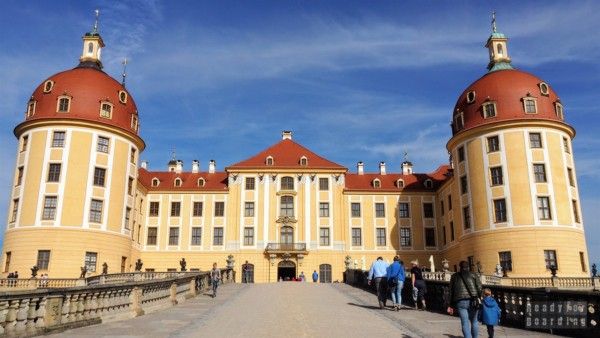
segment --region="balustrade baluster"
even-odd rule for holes
[[[35,333],[36,329],[35,325],[35,321],[37,317],[36,307],[41,298],[38,297],[34,297],[29,300],[29,306],[27,310],[26,328],[27,334],[31,334]]]
[[[8,311],[9,303],[9,302],[5,300],[1,300],[3,301],[0,301],[0,335],[5,333],[6,320]]]
[[[41,298],[39,303],[39,307],[36,312],[36,316],[35,327],[39,329],[37,330],[44,328],[45,326],[46,306],[47,306],[48,298],[45,296]]]
[[[19,307],[17,312],[17,316],[16,320],[17,320],[15,327],[15,331],[18,333],[23,333],[26,329],[26,323],[28,314],[29,306],[29,299],[21,299],[20,302]]]

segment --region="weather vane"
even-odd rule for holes
[[[404,155],[404,161],[407,162],[408,160],[408,154],[405,150]]]
[[[496,13],[495,9],[492,13],[492,29],[493,33],[496,33],[497,32],[496,23]]]
[[[123,67],[122,78],[122,85],[125,86],[126,75],[126,68],[128,61],[126,56],[122,62]]]
[[[93,33],[97,33],[98,31],[99,12],[100,12],[97,8],[95,11],[95,21],[93,29]]]
[[[176,155],[175,148],[174,146],[172,149],[172,160],[175,160],[176,159]]]

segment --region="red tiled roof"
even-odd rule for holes
[[[226,170],[233,169],[244,169],[248,168],[257,169],[269,168],[280,169],[286,169],[291,168],[300,169],[304,168],[311,169],[327,169],[348,170],[345,167],[330,161],[318,155],[301,145],[290,139],[286,139],[279,142],[254,156],[226,168]],[[308,161],[306,166],[300,166],[300,160],[302,156],[306,157]],[[268,156],[273,156],[273,165],[269,166],[265,163]]]
[[[451,169],[448,165],[442,165],[433,172],[426,174],[416,174],[406,175],[395,173],[390,173],[383,175],[376,173],[366,173],[361,175],[354,173],[345,175],[345,190],[348,191],[391,192],[410,191],[429,191],[434,192],[450,177]],[[380,188],[373,187],[373,180],[377,178],[382,183]],[[426,188],[424,183],[427,179],[431,179],[433,186],[432,188]],[[399,188],[396,182],[401,178],[404,182],[404,188]]]
[[[172,191],[228,191],[228,174],[224,172],[217,172],[213,173],[203,172],[196,173],[186,172],[179,173],[162,171],[156,172],[147,171],[146,169],[140,168],[139,171],[138,182],[151,191],[163,191],[167,190]],[[160,182],[157,187],[153,187],[151,183],[154,178],[158,178]],[[181,186],[177,187],[174,184],[176,178],[180,178],[182,181]],[[202,177],[205,181],[204,186],[198,186],[198,179]]]

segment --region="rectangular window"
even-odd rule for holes
[[[431,203],[423,203],[423,208],[424,218],[432,218],[434,217],[433,204]]]
[[[213,245],[218,246],[222,246],[223,244],[223,227],[215,227],[213,230]]]
[[[351,203],[351,216],[354,217],[361,217],[361,210],[360,203]]]
[[[217,217],[223,217],[224,215],[224,202],[215,202],[215,207],[214,216]]]
[[[254,190],[255,188],[255,178],[253,177],[246,177],[245,180],[245,189],[248,190]]]
[[[362,229],[360,228],[352,228],[352,246],[361,246],[362,244]]]
[[[584,252],[579,252],[580,261],[582,272],[587,272],[587,267],[585,259],[585,255]]]
[[[576,223],[580,223],[580,220],[578,208],[578,204],[576,200],[572,200],[572,206],[574,219]]]
[[[506,202],[505,199],[495,199],[494,202],[495,222],[506,222],[507,220]]]
[[[104,118],[108,118],[110,119],[112,115],[112,107],[110,104],[106,103],[102,103],[101,106],[100,116]]]
[[[253,217],[254,215],[254,202],[245,202],[245,209],[244,213],[245,217]]]
[[[454,241],[455,239],[455,235],[454,224],[452,220],[450,223],[450,233],[451,241]]]
[[[151,201],[149,205],[149,216],[158,216],[159,214],[159,209],[160,203],[158,202]]]
[[[17,216],[18,215],[19,199],[13,199],[13,205],[12,209],[11,220],[10,222],[16,222]]]
[[[254,245],[254,228],[250,227],[245,227],[244,230],[244,245],[246,246],[250,246]]]
[[[84,264],[87,269],[87,272],[96,272],[97,254],[96,252],[86,252],[85,255],[85,260]]]
[[[533,164],[534,178],[535,182],[538,183],[543,183],[547,181],[546,177],[545,166],[544,164]]]
[[[436,245],[435,233],[435,229],[433,228],[425,228],[425,246],[428,247],[435,247]]]
[[[329,228],[320,228],[320,240],[319,245],[322,246],[328,246],[330,245]]]
[[[324,191],[330,190],[329,189],[329,179],[327,178],[319,178],[319,190]]]
[[[293,217],[294,215],[294,211],[293,196],[281,196],[280,212],[280,216],[288,216]]]
[[[459,162],[463,162],[465,159],[465,154],[464,147],[462,146],[458,148],[457,153],[458,151],[458,156]]]
[[[8,272],[10,270],[11,252],[6,252],[5,257],[5,261],[4,272]]]
[[[90,208],[89,221],[92,222],[97,223],[101,223],[102,219],[103,200],[92,199],[90,204]]]
[[[281,178],[281,185],[280,183],[281,190],[294,190],[294,179],[291,177],[287,176]]]
[[[109,151],[109,145],[110,143],[109,138],[103,137],[99,136],[101,137],[98,137],[97,146],[97,151],[99,152],[108,153]]]
[[[156,245],[157,243],[157,227],[148,227],[147,240],[147,245]]]
[[[553,218],[551,217],[550,204],[549,197],[537,197],[538,217],[542,220],[550,220]]]
[[[488,137],[487,140],[488,152],[495,152],[500,150],[499,137],[497,136],[490,136],[492,137]]]
[[[501,166],[497,167],[494,167],[490,168],[491,180],[491,182],[492,186],[503,185],[503,171]]]
[[[67,112],[69,111],[69,107],[70,99],[64,97],[59,99],[59,103],[58,110],[60,112]]]
[[[442,233],[443,241],[443,245],[446,245],[447,244],[447,240],[446,227],[444,226],[442,226]]]
[[[329,203],[327,202],[322,202],[320,203],[319,204],[319,216],[322,217],[329,217]]]
[[[131,213],[131,209],[130,207],[126,207],[125,217],[124,226],[125,229],[130,229],[129,225]]]
[[[539,133],[530,133],[529,135],[530,143],[530,147],[533,148],[542,148],[542,141],[541,134]]]
[[[193,216],[196,217],[202,217],[203,213],[203,202],[193,202]]]
[[[136,162],[136,149],[132,148],[131,147],[130,156],[130,162],[131,164],[135,164]]]
[[[385,217],[385,208],[384,203],[375,203],[375,213],[377,218],[380,218]]]
[[[377,246],[386,246],[386,229],[384,228],[376,228],[376,238]]]
[[[96,186],[100,186],[103,187],[105,183],[106,169],[96,167],[94,170],[93,184]]]
[[[571,168],[567,168],[568,178],[570,186],[575,187],[573,171]]]
[[[464,128],[464,124],[463,113],[459,113],[454,117],[454,121],[455,131],[459,131],[463,129]]]
[[[64,147],[65,139],[65,132],[63,131],[54,131],[53,134],[52,143],[52,147]]]
[[[461,193],[464,194],[468,193],[468,184],[467,177],[465,176],[461,176],[460,179]]]
[[[571,151],[570,152],[569,140],[565,137],[563,137],[563,142],[564,150],[566,153],[570,153]]]
[[[191,230],[191,245],[196,246],[202,245],[201,244],[202,236],[202,228],[200,227],[192,227]]]
[[[471,228],[471,226],[470,211],[469,206],[467,206],[463,208],[463,214],[464,228],[467,229]]]
[[[484,111],[484,117],[487,118],[491,118],[496,116],[496,108],[494,103],[487,103],[486,105],[485,103],[483,107]]]
[[[134,179],[131,177],[129,177],[128,180],[128,195],[133,196],[133,185]]]
[[[20,186],[22,184],[22,180],[24,171],[24,167],[22,166],[20,167],[18,167],[17,175],[17,179],[16,186]]]
[[[448,195],[448,209],[449,211],[452,210],[452,200],[451,195]]]
[[[181,202],[177,201],[175,202],[171,202],[171,206],[170,215],[172,217],[178,217],[180,216],[181,206]]]
[[[402,218],[408,218],[410,217],[409,204],[407,203],[402,202],[398,204],[399,213],[399,217]]]
[[[411,229],[409,228],[400,228],[400,242],[401,246],[406,247],[410,247],[412,242],[411,233]]]
[[[179,244],[179,228],[177,227],[170,227],[169,230],[169,240],[168,245],[174,246]]]
[[[550,269],[552,267],[556,267],[554,268],[558,269],[556,250],[544,250],[544,254],[546,269]]]
[[[531,99],[525,99],[524,101],[525,113],[533,114],[537,112],[536,109],[536,104],[535,100]]]
[[[503,270],[503,271],[508,272],[512,271],[512,258],[511,251],[502,251],[504,252],[499,252],[499,262]]]
[[[440,202],[441,215],[443,216],[445,212],[444,207],[444,202],[442,199]]]
[[[23,152],[27,150],[28,142],[28,136],[23,136],[22,141],[21,148],[21,152]]]
[[[37,263],[36,267],[37,266],[39,270],[48,270],[50,255],[50,250],[38,250]]]
[[[57,203],[57,197],[55,196],[45,196],[44,203],[44,207],[42,216],[42,220],[54,220],[55,218]]]
[[[61,168],[61,164],[59,163],[51,163],[50,162],[48,171],[47,182],[59,182],[60,178]]]

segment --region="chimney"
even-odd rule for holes
[[[193,160],[192,163],[192,173],[198,173],[199,171],[199,161],[197,160]]]
[[[359,175],[363,175],[364,173],[364,163],[361,161],[360,160],[357,164],[357,174]]]
[[[412,163],[408,161],[404,161],[401,166],[403,175],[411,175],[413,172],[413,165]]]
[[[212,174],[213,173],[215,173],[216,165],[216,164],[215,160],[211,160],[209,161],[208,172]]]
[[[379,164],[380,175],[386,175],[386,166],[385,162],[381,161]]]
[[[282,131],[282,140],[287,140],[287,139],[291,140],[292,138],[292,131]]]
[[[179,160],[176,161],[175,172],[179,174],[182,172],[183,168],[183,161]]]
[[[147,170],[148,162],[149,161],[143,160],[141,163],[141,168],[142,168]]]

